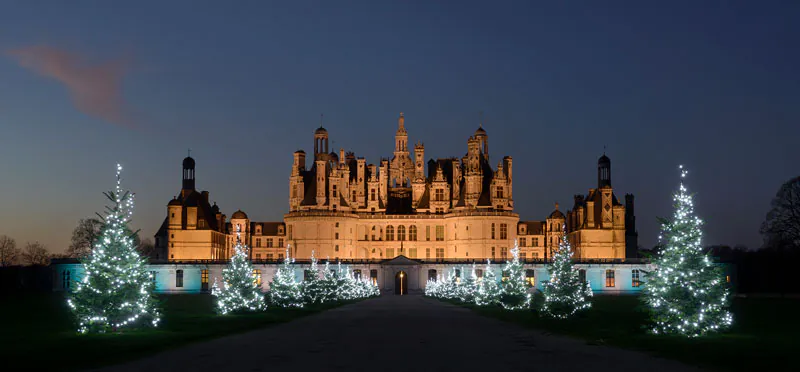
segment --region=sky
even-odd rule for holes
[[[392,155],[398,114],[403,111],[410,143],[424,142],[427,158],[463,156],[482,114],[492,162],[513,156],[515,210],[523,220],[543,220],[559,202],[562,212],[572,207],[573,196],[597,186],[597,159],[605,152],[612,160],[612,184],[618,197],[634,193],[640,245],[651,248],[658,240],[659,218],[672,215],[671,195],[680,184],[678,164],[688,167],[687,188],[696,194],[696,212],[705,222],[704,244],[761,246],[759,228],[780,185],[800,173],[800,72],[800,22],[800,1],[491,1],[317,1],[270,2],[266,1],[6,1],[0,16],[0,233],[15,238],[18,245],[37,240],[53,252],[64,252],[78,219],[93,216],[107,204],[102,192],[113,188],[116,162],[123,164],[124,185],[137,194],[133,226],[152,237],[166,215],[166,204],[181,188],[181,162],[190,147],[197,162],[197,188],[206,190],[228,216],[242,208],[255,221],[279,221],[288,210],[288,182],[294,150],[313,151],[313,133],[323,117],[334,150],[342,148],[375,163]]]

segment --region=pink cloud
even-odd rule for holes
[[[44,45],[38,45],[7,51],[8,55],[15,57],[21,66],[34,71],[41,75],[58,80],[66,86],[76,109],[88,115],[99,118],[111,123],[131,128],[135,126],[130,117],[126,114],[125,105],[121,92],[122,79],[127,72],[127,65],[121,61],[117,61],[100,64],[89,64],[83,56],[74,53]]]

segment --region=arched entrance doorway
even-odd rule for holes
[[[395,295],[408,295],[408,274],[403,271],[399,271],[395,276]]]

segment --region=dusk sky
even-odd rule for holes
[[[597,158],[605,151],[612,161],[612,184],[618,197],[634,193],[640,245],[650,248],[656,243],[659,227],[656,217],[671,215],[671,194],[679,185],[679,163],[691,170],[686,184],[696,195],[696,211],[706,221],[705,244],[761,246],[759,227],[780,184],[800,174],[800,21],[800,2],[794,1],[591,1],[403,1],[288,1],[280,5],[265,1],[24,1],[3,1],[0,16],[0,233],[16,238],[18,246],[37,239],[54,252],[64,252],[77,221],[103,211],[106,200],[101,193],[113,187],[116,162],[123,164],[125,186],[137,194],[134,226],[151,238],[166,215],[166,203],[180,191],[181,161],[190,147],[197,162],[197,184],[229,215],[241,208],[255,221],[279,221],[288,209],[288,180],[294,150],[313,151],[313,134],[323,113],[333,149],[343,148],[374,163],[392,155],[398,113],[404,112],[410,142],[424,141],[427,158],[462,156],[483,112],[492,165],[506,155],[514,157],[514,208],[523,220],[543,220],[559,201],[562,212],[572,207],[573,196],[596,186]]]

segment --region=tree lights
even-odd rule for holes
[[[563,319],[570,317],[578,311],[591,307],[592,290],[588,281],[582,281],[578,270],[574,265],[572,261],[573,252],[570,244],[567,240],[566,234],[564,234],[558,248],[553,255],[553,262],[547,267],[551,280],[543,282],[543,289],[544,301],[541,307],[541,313],[548,316]]]
[[[671,219],[662,219],[662,235],[659,237],[663,244],[661,255],[655,259],[653,271],[647,274],[644,286],[644,300],[649,306],[652,324],[651,331],[656,334],[677,334],[689,337],[696,337],[728,328],[732,323],[732,315],[727,309],[729,297],[721,269],[713,263],[701,246],[702,230],[702,220],[694,215],[692,198],[681,180],[679,190],[673,196],[675,211]],[[686,178],[687,172],[681,165],[681,179]]]
[[[221,314],[227,314],[232,312],[251,311],[261,311],[266,309],[266,305],[263,293],[253,277],[254,269],[248,257],[248,247],[241,242],[241,228],[237,226],[237,238],[235,248],[235,253],[231,258],[227,266],[222,272],[223,284],[221,289],[216,280],[212,288],[212,295],[217,296],[217,311]]]
[[[529,308],[531,303],[531,295],[528,291],[528,284],[526,280],[523,264],[519,260],[519,247],[515,239],[515,247],[511,250],[512,256],[512,260],[507,262],[504,268],[504,279],[501,283],[500,288],[500,301],[502,306],[508,310],[517,310]]]
[[[303,307],[303,300],[299,283],[296,282],[294,270],[292,266],[294,259],[289,257],[289,247],[287,246],[283,265],[278,269],[269,285],[268,299],[270,304],[279,307],[290,307],[299,308]]]
[[[89,256],[82,260],[84,275],[68,298],[68,304],[77,318],[79,333],[103,333],[109,331],[117,331],[123,328],[142,326],[157,326],[160,318],[153,294],[154,283],[151,275],[147,270],[147,262],[138,252],[134,246],[134,235],[127,226],[133,213],[134,197],[129,191],[123,191],[121,185],[121,165],[117,164],[116,176],[117,181],[115,190],[104,193],[112,204],[107,210],[103,219],[99,241]]]

